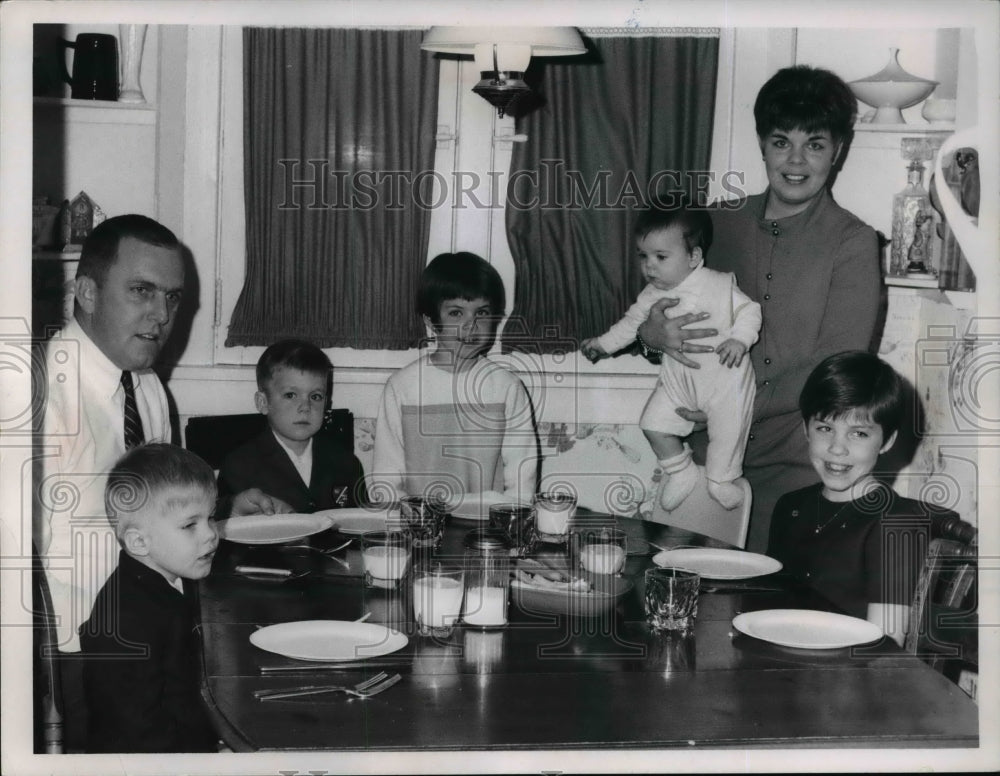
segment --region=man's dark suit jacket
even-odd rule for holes
[[[122,753],[131,752],[216,752],[218,739],[199,694],[199,644],[195,626],[198,621],[197,584],[185,581],[185,594],[172,587],[162,575],[121,551],[118,566],[98,595],[88,621],[80,629],[85,694],[88,710],[88,752]]]
[[[308,513],[338,507],[355,507],[367,502],[363,468],[356,456],[345,450],[335,441],[321,432],[313,437],[313,458],[311,482],[307,488],[286,451],[279,444],[270,428],[266,428],[261,434],[226,456],[220,469],[219,480],[219,496],[228,496],[256,486],[267,494],[281,499],[290,505],[295,512]]]

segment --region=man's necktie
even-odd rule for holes
[[[121,382],[124,392],[125,399],[124,404],[124,435],[125,449],[129,450],[145,441],[141,418],[138,411],[131,373],[126,370],[122,372]]]

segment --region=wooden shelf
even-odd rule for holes
[[[929,289],[939,289],[939,281],[937,277],[929,278],[912,278],[904,276],[899,276],[891,275],[885,277],[885,284],[889,286]]]
[[[35,97],[33,101],[34,106],[43,110],[60,111],[65,118],[70,121],[88,123],[103,123],[145,125],[156,125],[156,107],[147,103],[137,104],[98,100],[86,100],[51,97]]]
[[[53,261],[75,261],[80,259],[81,251],[61,251],[54,249],[32,249],[32,260]]]
[[[912,134],[916,135],[953,133],[956,129],[954,123],[940,124],[880,124],[859,122],[854,125],[855,132],[890,133],[899,134]]]
[[[911,296],[917,296],[940,303],[946,302],[956,309],[961,310],[975,310],[977,301],[976,291],[961,291],[938,289],[937,280],[917,279],[910,279],[903,277],[886,277],[885,282],[890,288],[890,293]]]

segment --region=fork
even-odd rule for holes
[[[329,549],[322,549],[305,544],[301,544],[287,545],[281,548],[282,551],[299,551],[303,550],[315,553],[328,560],[333,561],[341,565],[345,569],[350,570],[350,563],[334,554],[345,548],[350,544],[352,540],[348,541],[336,547]]]
[[[286,550],[307,550],[316,552],[324,555],[329,556],[347,547],[352,543],[353,539],[349,539],[336,547],[324,549],[316,547],[309,544],[301,543],[284,545],[279,549]]]
[[[389,688],[401,680],[401,675],[397,674],[390,676],[384,672],[377,675],[352,687],[337,685],[312,685],[273,690],[261,690],[255,691],[254,696],[260,700],[276,700],[322,694],[333,692],[343,692],[352,696],[364,699],[375,695]]]

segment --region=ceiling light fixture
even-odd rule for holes
[[[452,54],[473,56],[481,78],[473,90],[497,108],[498,116],[502,118],[515,102],[532,91],[523,78],[532,56],[567,56],[585,53],[586,49],[577,30],[572,27],[493,27],[436,26],[429,30],[421,45],[423,50]]]

